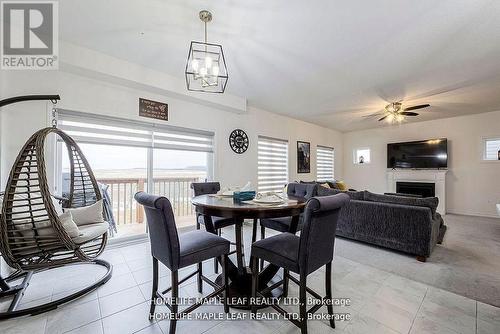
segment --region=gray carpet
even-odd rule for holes
[[[444,219],[448,229],[442,244],[437,246],[431,256],[426,263],[419,262],[412,256],[343,238],[337,238],[336,243],[335,254],[351,260],[397,274],[418,281],[496,306],[500,308],[500,219],[453,215],[447,215]]]

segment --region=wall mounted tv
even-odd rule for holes
[[[433,169],[442,168],[447,168],[448,155],[447,152],[447,138],[441,138],[439,139],[434,139],[418,141],[398,143],[391,143],[387,145],[387,168]]]

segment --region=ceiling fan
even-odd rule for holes
[[[412,117],[420,114],[412,111],[428,107],[430,107],[430,104],[426,104],[418,105],[407,107],[403,109],[401,102],[393,102],[386,105],[383,112],[384,116],[379,119],[378,121],[386,120],[390,123],[397,122],[401,122],[408,116]]]

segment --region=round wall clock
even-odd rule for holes
[[[239,129],[234,129],[231,133],[229,137],[229,143],[231,148],[235,153],[240,154],[244,153],[247,149],[249,145],[249,140],[247,135],[243,130]]]

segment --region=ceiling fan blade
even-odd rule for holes
[[[382,121],[389,115],[385,115],[387,116],[384,116],[377,121]]]
[[[408,111],[420,109],[428,107],[430,107],[430,104],[421,104],[423,105],[418,105],[405,108],[404,111]]]
[[[367,115],[361,116],[364,118],[369,118],[383,115],[383,113],[381,112],[377,112],[379,113],[375,113]]]
[[[399,113],[400,115],[409,116],[418,116],[419,114],[415,112],[408,112],[404,111]]]

